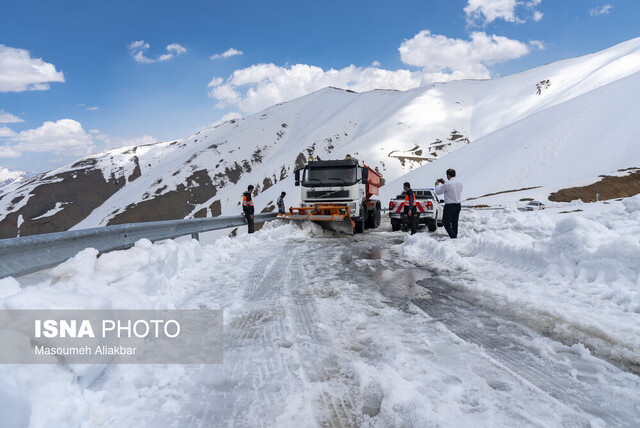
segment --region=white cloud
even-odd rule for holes
[[[591,16],[608,15],[613,7],[611,4],[607,4],[602,6],[589,9],[589,15]]]
[[[143,145],[156,143],[158,141],[151,136],[145,135],[135,138],[131,138],[115,137],[107,134],[101,133],[98,129],[93,129],[88,132],[94,135],[96,139],[102,142],[109,148],[115,148],[122,147]]]
[[[93,106],[91,107],[87,107],[86,110],[91,111],[96,111],[101,107],[97,106]]]
[[[217,86],[223,83],[224,81],[225,80],[219,77],[215,77],[209,82],[208,87],[212,87]]]
[[[412,38],[403,42],[399,49],[402,61],[407,64],[422,67],[429,71],[440,71],[449,69],[455,71],[478,70],[486,70],[485,65],[497,63],[520,57],[529,53],[529,48],[526,44],[519,41],[500,36],[492,35],[490,36],[483,32],[475,32],[471,34],[471,40],[453,39],[445,36],[431,34],[430,30],[424,30]]]
[[[46,62],[38,58],[31,58],[29,51],[22,49],[13,48],[0,44],[0,92],[19,92],[31,90],[46,90],[50,88],[49,83],[54,82],[65,82],[63,71],[57,71],[54,65]]]
[[[290,100],[329,86],[333,86],[358,92],[376,89],[388,89],[405,90],[435,82],[465,79],[487,79],[492,76],[487,66],[520,57],[529,53],[532,48],[544,49],[544,42],[532,40],[529,44],[503,37],[477,32],[472,33],[470,40],[453,39],[425,30],[401,44],[399,50],[403,63],[422,68],[421,70],[384,70],[375,63],[367,67],[350,66],[340,69],[325,70],[313,65],[299,64],[283,67],[273,64],[259,64],[236,70],[225,80],[215,76],[208,84],[209,95],[218,100],[217,107],[235,106],[244,113],[252,113],[281,102]]]
[[[16,134],[13,130],[5,126],[0,126],[0,138],[6,138],[15,136]]]
[[[111,143],[118,147],[133,146],[137,146],[151,144],[158,142],[155,138],[149,135],[144,135],[136,138],[117,138],[112,140]],[[110,147],[114,147],[113,145]]]
[[[91,152],[93,148],[93,143],[91,138],[83,129],[80,123],[71,119],[62,119],[55,122],[47,121],[40,127],[23,131],[9,139],[13,144],[12,149],[19,152],[48,152],[60,154],[80,156],[85,155]]]
[[[220,54],[216,54],[211,56],[210,59],[212,59],[227,58],[232,56],[243,55],[243,52],[235,49],[231,48],[226,51]]]
[[[541,3],[542,0],[530,0],[526,1],[510,0],[468,0],[467,5],[464,9],[466,15],[467,23],[471,25],[487,25],[498,19],[501,19],[507,22],[514,23],[522,23],[527,20],[521,16],[518,16],[517,8],[524,8],[534,21],[540,21],[543,16],[542,12],[535,10]]]
[[[170,44],[166,47],[167,51],[171,53],[176,53],[174,54],[179,55],[187,52],[187,49],[180,45],[176,43],[171,43],[173,44]]]
[[[128,47],[131,50],[137,50],[139,49],[144,50],[149,49],[150,45],[144,41],[143,40],[141,41],[135,41],[131,43]]]
[[[529,45],[536,49],[541,50],[542,50],[546,49],[546,45],[543,41],[535,40],[530,40],[529,43]]]
[[[237,70],[223,83],[222,79],[217,78],[213,79],[209,86],[209,94],[218,100],[218,108],[230,105],[234,105],[244,112],[254,112],[280,102],[289,100],[329,86],[335,86],[356,91],[364,91],[374,89],[407,89],[419,86],[423,77],[421,72],[413,72],[406,70],[390,71],[372,67],[363,68],[352,65],[338,70],[334,69],[324,70],[319,67],[303,64],[298,64],[287,67],[281,67],[274,64],[260,64]]]
[[[0,158],[16,158],[21,156],[21,153],[15,150],[10,146],[8,145],[3,145],[5,146],[0,146]]]
[[[128,48],[135,61],[139,63],[153,63],[161,61],[165,61],[187,52],[187,49],[175,42],[166,46],[167,53],[159,56],[155,59],[149,58],[145,56],[145,53],[151,46],[143,40],[131,42],[128,47]]]
[[[24,122],[24,120],[14,115],[3,110],[0,110],[0,123],[15,123]]]
[[[497,19],[502,19],[508,22],[519,22],[519,19],[515,16],[516,0],[468,0],[468,4],[464,9],[469,24],[484,21],[484,25],[490,23]]]

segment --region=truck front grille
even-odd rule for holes
[[[350,195],[348,190],[341,190],[339,191],[307,191],[307,198],[312,199],[316,199],[329,198],[333,199],[340,198],[346,198]]]

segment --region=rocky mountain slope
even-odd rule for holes
[[[359,94],[330,87],[242,119],[232,120],[179,141],[115,149],[88,156],[72,164],[0,189],[0,238],[119,223],[238,214],[240,195],[249,183],[256,185],[256,210],[271,210],[280,191],[288,191],[287,204],[297,204],[299,197],[291,177],[296,167],[302,166],[309,155],[323,159],[343,158],[347,153],[359,158],[382,173],[388,186],[381,196],[399,191],[398,184],[409,172],[416,185],[430,185],[454,159],[467,159],[454,164],[472,174],[474,185],[467,187],[467,198],[517,186],[529,187],[552,184],[560,188],[576,178],[574,169],[564,173],[562,164],[574,153],[587,156],[599,166],[579,172],[581,180],[633,166],[638,152],[631,149],[635,123],[630,117],[637,108],[633,96],[640,69],[640,39],[635,39],[598,53],[566,60],[502,78],[483,81],[458,81],[426,86],[407,91],[373,91]],[[615,150],[608,150],[607,134],[617,141]],[[509,174],[497,173],[510,164]],[[539,173],[534,174],[520,166],[526,165]],[[528,149],[537,144],[534,158]],[[542,185],[538,180],[541,175],[548,178]],[[630,148],[620,155],[618,147]]]

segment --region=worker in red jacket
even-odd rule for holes
[[[243,211],[247,221],[248,225],[248,233],[255,233],[254,216],[254,206],[252,198],[252,192],[254,188],[254,185],[249,185],[246,192],[243,193],[242,201]]]
[[[412,235],[417,232],[418,216],[415,206],[415,195],[412,190],[409,182],[405,182],[403,186],[404,188],[405,199],[404,208],[404,212],[408,217],[411,233]]]

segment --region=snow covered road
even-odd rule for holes
[[[469,237],[454,243],[445,239],[441,232],[413,236],[390,232],[388,223],[382,229],[351,237],[325,234],[314,227],[270,226],[256,234],[218,240],[215,245],[200,247],[196,242],[145,244],[98,258],[86,251],[52,272],[54,280],[19,289],[13,279],[1,281],[3,307],[85,307],[224,308],[225,352],[223,365],[16,366],[0,368],[0,392],[14,413],[30,418],[30,426],[121,426],[133,423],[142,426],[292,426],[637,426],[640,422],[640,381],[632,358],[616,360],[620,352],[591,353],[569,326],[562,331],[534,321],[525,298],[500,299],[500,292],[485,285],[491,276],[475,276],[471,261],[488,264],[478,253],[471,254]],[[468,231],[478,221],[490,229],[491,222],[478,219],[489,214],[469,214],[464,225]],[[618,329],[623,332],[640,328],[635,312],[628,313],[629,321]],[[497,270],[498,278],[512,280],[519,272],[511,268],[509,279]],[[553,308],[554,302],[541,300],[539,308]],[[62,392],[69,404],[61,406],[57,399]],[[428,253],[415,252],[416,248],[432,248]],[[497,214],[503,221],[512,214]],[[544,227],[536,229],[543,240]],[[532,296],[542,298],[533,288]]]
[[[306,236],[262,243],[259,256],[246,263],[239,262],[235,268],[244,271],[242,282],[247,285],[241,296],[243,304],[227,312],[225,365],[221,369],[208,367],[199,376],[209,386],[188,401],[199,403],[203,425],[260,426],[288,425],[347,426],[362,425],[389,426],[422,426],[427,422],[446,425],[453,421],[462,424],[477,423],[480,416],[488,425],[537,424],[542,416],[546,424],[559,424],[564,421],[587,422],[584,417],[521,379],[518,374],[505,368],[472,343],[462,341],[437,321],[425,315],[411,302],[429,300],[429,293],[415,281],[426,281],[430,274],[397,260],[390,248],[403,242],[404,235],[385,232],[373,232],[351,238],[336,236],[310,238]],[[187,307],[202,307],[216,301],[225,306],[219,287],[213,287],[201,294],[191,296],[183,303]],[[215,269],[207,282],[215,282]],[[229,294],[229,303],[239,298]]]

